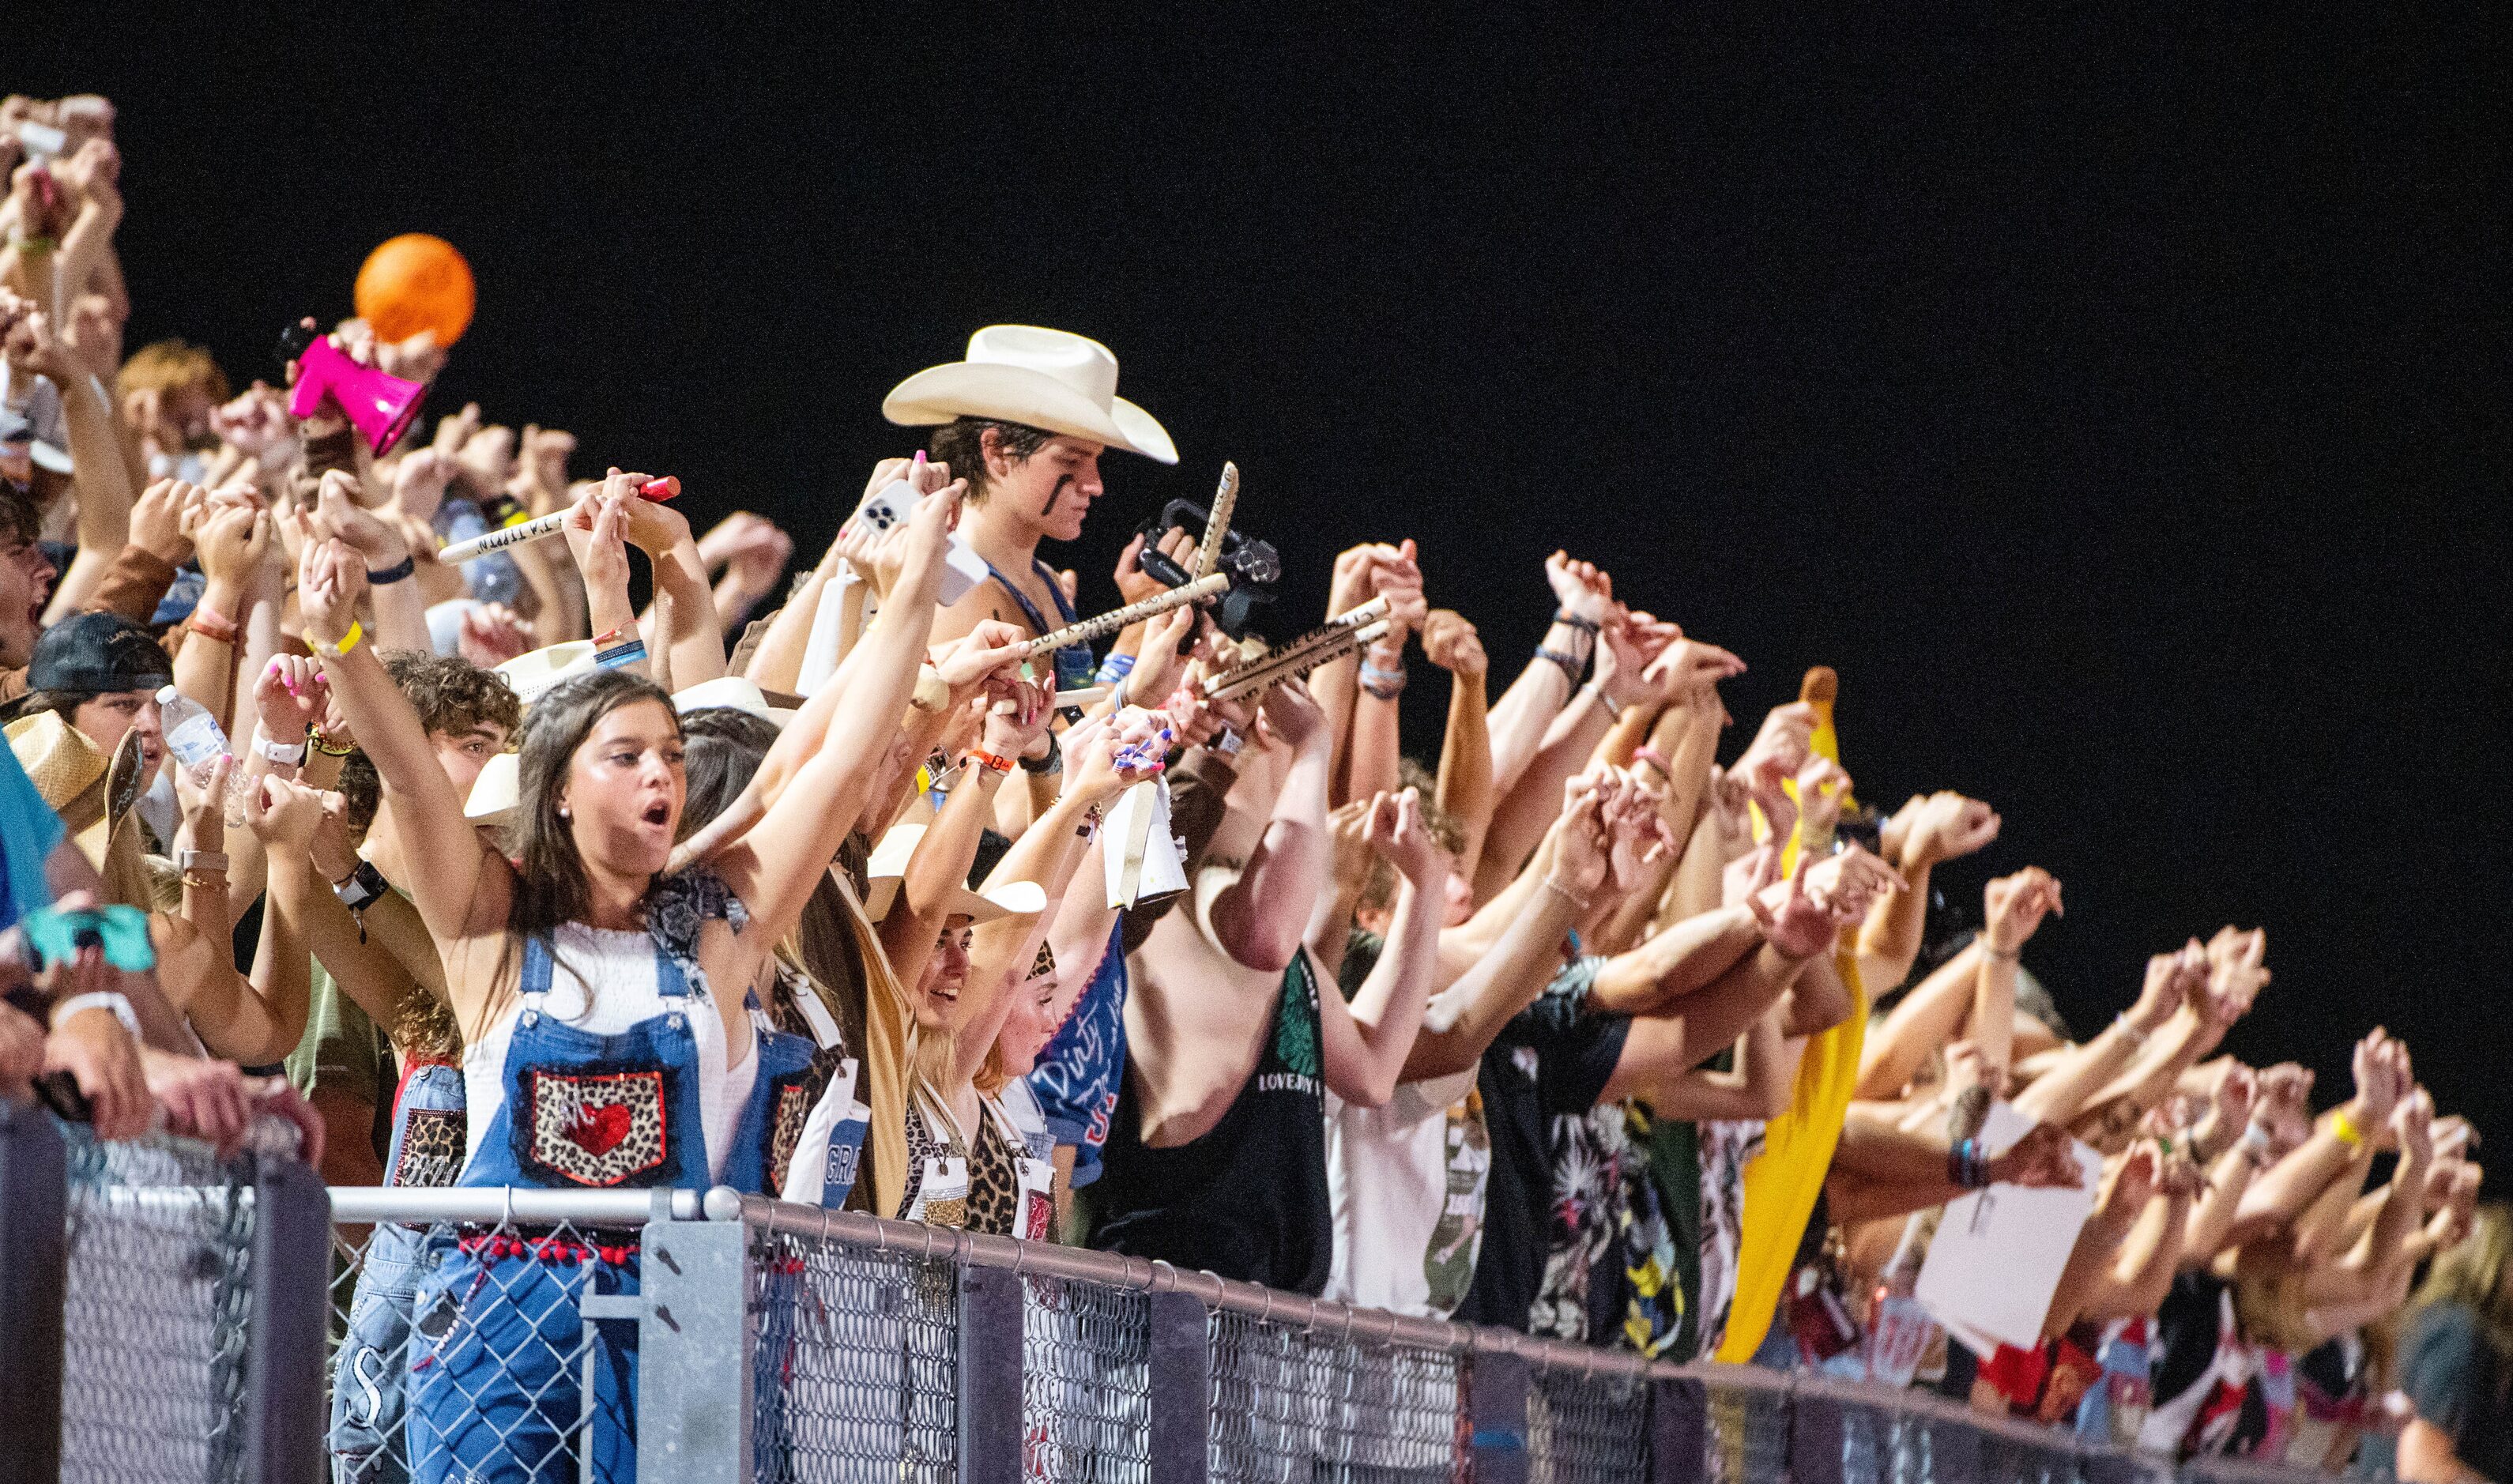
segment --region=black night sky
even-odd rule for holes
[[[180,334],[249,380],[287,319],[342,313],[362,255],[395,231],[438,232],[471,258],[481,309],[431,405],[575,430],[581,472],[609,461],[680,473],[702,520],[742,505],[775,515],[816,556],[876,458],[914,446],[877,416],[881,392],[996,320],[1050,324],[1101,338],[1185,456],[1177,470],[1112,455],[1110,495],[1076,549],[1090,607],[1130,526],[1173,495],[1204,499],[1224,457],[1246,472],[1240,522],[1286,548],[1298,611],[1315,612],[1334,551],[1362,538],[1418,538],[1435,600],[1476,620],[1506,680],[1549,611],[1537,562],[1558,544],[1612,567],[1620,593],[1746,657],[1730,753],[1813,662],[1839,668],[1845,761],[1869,799],[1952,785],[2003,811],[2005,838],[1942,879],[1975,913],[1983,876],[2038,862],[2064,878],[2069,911],[2027,953],[2082,1031],[2129,1001],[2144,955],[2228,921],[2268,926],[2275,982],[2230,1045],[2249,1060],[2304,1059],[2340,1097],[2349,1039],[2378,1020],[2409,1038],[2441,1101],[2513,1141],[2494,997],[2505,991],[2502,580],[2507,449],[2508,30],[2488,7],[2093,8],[2066,16],[1892,7],[1851,26],[1644,7],[1486,8],[1468,28],[1357,20],[1343,7],[1235,23],[1201,6],[1173,28],[1105,9],[824,11],[802,22],[690,7],[534,31],[506,12],[425,30],[123,12],[11,13],[8,90],[107,92],[120,106],[133,343]],[[1417,661],[1411,741],[1432,747],[1445,690]]]

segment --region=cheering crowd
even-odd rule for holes
[[[0,764],[0,1090],[126,1140],[161,1127],[228,1146],[280,1118],[334,1184],[732,1187],[884,1217],[1147,1256],[1301,1294],[1690,1360],[1713,1358],[1936,1388],[1978,1407],[2168,1454],[2238,1454],[2427,1479],[2513,1478],[2513,1222],[2479,1197],[2476,1132],[2419,1087],[2408,1046],[2371,1030],[2341,1090],[2221,1048],[2271,984],[2265,932],[2229,926],[2160,948],[2107,1025],[2072,1030],[2021,960],[2063,892],[1986,802],[1940,790],[1872,807],[1841,765],[1829,670],[1729,744],[1720,686],[1744,661],[1630,602],[1654,582],[1556,552],[1501,601],[1550,607],[1543,644],[1500,670],[1400,534],[1336,555],[1325,615],[1251,607],[1273,554],[1199,512],[1132,541],[1112,577],[1130,606],[1219,570],[1233,592],[1150,612],[1103,639],[1030,645],[1087,615],[1044,545],[1078,539],[1123,459],[1180,457],[1096,341],[998,324],[885,399],[902,432],[814,566],[787,583],[788,535],[741,512],[700,534],[650,474],[570,480],[570,435],[459,411],[382,441],[335,400],[291,417],[296,362],[239,389],[207,350],[176,341],[128,349],[112,107],[94,97],[1,105],[0,682],[12,763]],[[387,1225],[373,1236],[340,1353],[332,1445],[348,1476],[459,1478],[540,1428],[559,1477],[583,1296],[634,1288],[639,1253],[523,1229],[441,1239]],[[1947,1294],[2015,1275],[1928,1260],[1936,1242],[1976,1239],[1995,1190],[2073,1214],[2018,1333]],[[606,1339],[587,1447],[606,1478],[630,1470],[634,1360]],[[450,350],[345,321],[318,341],[353,365],[426,383]],[[2014,861],[1974,905],[1932,891],[1937,866],[1997,847]],[[1413,680],[1448,688],[1442,737],[1404,736],[1398,699]],[[564,535],[446,561],[444,546],[548,515]],[[1336,642],[1271,669],[1250,616],[1278,642],[1325,620]]]

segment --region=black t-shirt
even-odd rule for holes
[[[1155,1149],[1140,1143],[1140,1106],[1133,1076],[1126,1076],[1094,1193],[1095,1248],[1167,1261],[1184,1271],[1210,1270],[1226,1277],[1309,1295],[1321,1293],[1330,1275],[1333,1252],[1332,1207],[1326,1166],[1318,988],[1307,952],[1301,951],[1285,973],[1266,1045],[1251,1077],[1213,1130],[1181,1145]]]
[[[1512,1019],[1483,1054],[1478,1078],[1491,1143],[1483,1240],[1475,1275],[1455,1320],[1527,1331],[1546,1258],[1553,1183],[1545,1122],[1553,1114],[1584,1112],[1595,1105],[1619,1061],[1628,1031],[1628,1017],[1590,1008],[1586,998],[1601,959],[1583,957],[1561,971],[1538,999]]]
[[[2480,1316],[2469,1306],[2457,1303],[2432,1304],[2415,1313],[2408,1325],[2400,1349],[2401,1386],[2414,1405],[2418,1418],[2452,1438],[2458,1460],[2490,1480],[2513,1480],[2513,1362],[2491,1344]],[[2363,1464],[2396,1468],[2395,1440],[2368,1436]]]

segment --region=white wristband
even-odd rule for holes
[[[302,741],[293,744],[282,743],[272,740],[256,729],[255,745],[259,755],[271,762],[291,766],[302,766],[307,746]]]
[[[108,1009],[136,1039],[142,1033],[135,1012],[125,994],[112,991],[92,991],[73,996],[54,1008],[52,1019],[57,1025],[75,1015],[91,1009]]]

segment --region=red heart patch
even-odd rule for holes
[[[627,1106],[618,1103],[579,1109],[577,1121],[567,1132],[566,1138],[592,1155],[601,1156],[614,1148],[629,1134],[633,1116]]]

